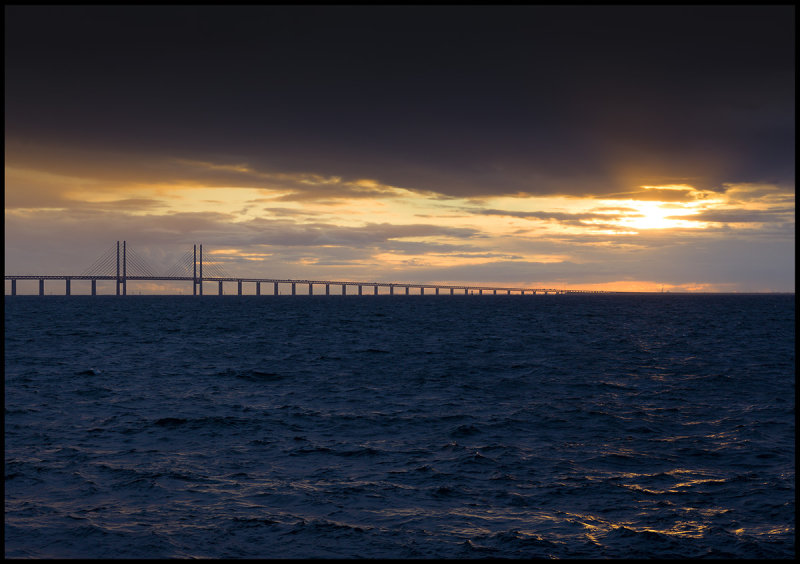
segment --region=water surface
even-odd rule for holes
[[[38,558],[329,557],[469,558],[474,557],[682,557],[781,558],[794,556],[794,295],[656,295],[474,296],[18,296],[5,298],[5,556]]]

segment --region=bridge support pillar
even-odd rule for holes
[[[329,295],[330,293],[330,289],[329,284],[325,284],[325,295]]]
[[[127,272],[126,268],[127,264],[126,253],[126,241],[123,241],[122,267],[122,294],[123,296],[127,295]]]
[[[507,295],[511,295],[511,290],[508,290],[507,293]]]
[[[218,282],[218,295],[223,295],[223,281],[221,280],[219,281]]]
[[[438,286],[435,290],[435,295],[439,295],[439,289]]]
[[[390,286],[389,288],[390,290],[390,295],[394,295],[394,286]]]
[[[451,296],[452,295],[454,294],[454,289],[452,288],[451,287],[449,292]]]
[[[407,285],[405,288],[405,295],[409,295],[410,291],[410,289]]]
[[[39,279],[39,295],[42,296],[44,295],[44,279]]]
[[[277,296],[278,294],[279,296],[279,286],[278,282],[274,282],[274,291],[273,295]]]
[[[91,282],[91,295],[95,296],[96,294],[96,279],[92,279]]]
[[[374,288],[374,295],[378,295],[378,285],[375,285]]]
[[[14,296],[16,295],[16,279],[12,279],[11,282],[11,295]]]
[[[198,289],[199,295],[203,296],[203,254],[202,249],[203,247],[202,244],[199,247],[199,276]],[[222,287],[220,281],[220,295],[222,292]]]
[[[71,296],[71,281],[68,277],[66,280],[65,278],[65,295],[69,296],[70,294]]]
[[[361,296],[362,294],[362,285],[359,284],[358,287],[358,295]]]
[[[481,288],[479,291],[479,295],[483,295],[483,291]]]
[[[313,295],[313,285],[314,284],[310,283],[308,285],[308,295]]]
[[[342,284],[342,295],[346,295],[346,285],[344,284]]]
[[[424,287],[420,287],[420,295],[424,295],[425,289]]]
[[[261,295],[261,284],[260,282],[256,282],[256,295],[259,296]]]
[[[237,287],[237,295],[241,296],[242,294],[242,281],[241,279],[236,282],[238,282]]]
[[[296,283],[292,282],[291,285],[291,295],[296,295]]]

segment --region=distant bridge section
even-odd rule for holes
[[[347,288],[353,287],[351,294],[357,291],[357,295],[369,294],[378,295],[380,288],[388,289],[390,295],[409,295],[411,288],[418,289],[423,296],[428,289],[431,294],[483,294],[530,295],[543,294],[610,293],[603,291],[570,290],[546,288],[494,287],[463,285],[445,285],[396,282],[379,282],[262,278],[229,276],[219,263],[206,260],[204,265],[203,245],[194,245],[193,250],[187,252],[163,275],[158,274],[141,256],[127,246],[126,241],[118,241],[80,275],[5,275],[5,280],[11,280],[11,295],[17,295],[17,280],[39,280],[39,295],[45,295],[45,280],[65,280],[65,295],[71,295],[71,284],[73,280],[89,280],[91,284],[91,295],[97,295],[97,280],[115,281],[116,295],[127,295],[127,281],[191,281],[194,295],[203,295],[203,283],[218,283],[218,294],[223,295],[223,282],[236,282],[237,294],[242,296],[243,284],[255,284],[255,295],[262,295],[262,283],[272,288],[271,295],[280,295],[280,284],[291,286],[291,295],[296,295],[297,286],[307,286],[308,294],[313,295],[315,286],[324,291],[324,295],[331,295],[331,286],[340,288],[341,295],[348,295]]]

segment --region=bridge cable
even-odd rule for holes
[[[172,277],[189,276],[193,276],[193,252],[187,250],[167,272],[166,276]]]
[[[116,242],[107,250],[90,266],[80,275],[85,276],[103,276],[110,275],[112,276],[116,274]]]
[[[126,275],[141,276],[146,276],[155,277],[156,275],[154,269],[147,263],[143,257],[142,257],[131,248],[127,246],[126,255],[126,260],[128,264],[126,271]],[[135,275],[131,273],[135,271]]]

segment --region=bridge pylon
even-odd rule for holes
[[[203,295],[203,265],[202,258],[203,254],[202,249],[202,244],[200,245],[199,270],[199,278],[198,275],[198,267],[197,244],[193,245],[193,295]]]
[[[126,241],[123,241],[122,252],[122,260],[120,261],[120,242],[117,240],[116,259],[116,295],[126,295],[127,279],[127,272],[126,265],[127,267],[126,252]],[[122,274],[120,274],[120,262],[122,267]]]

